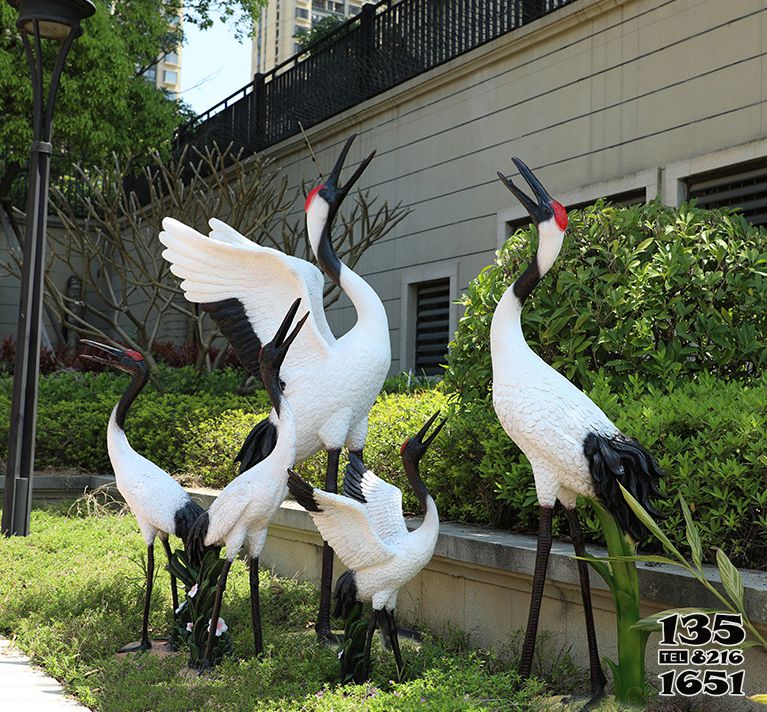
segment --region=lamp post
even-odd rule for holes
[[[43,292],[45,240],[46,233],[51,146],[51,123],[56,94],[65,59],[74,40],[82,33],[81,20],[95,13],[95,5],[89,0],[8,0],[18,11],[17,27],[21,35],[32,80],[34,114],[26,212],[26,225],[23,259],[8,455],[2,523],[2,531],[7,535],[28,535],[31,508]],[[44,90],[42,39],[59,42],[59,48],[50,78],[47,95]]]

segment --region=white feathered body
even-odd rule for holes
[[[424,521],[415,531],[408,531],[402,512],[402,495],[400,489],[367,470],[360,480],[360,489],[366,501],[362,502],[349,496],[330,493],[312,488],[312,505],[308,509],[318,530],[344,564],[354,572],[358,601],[371,601],[374,609],[394,609],[399,589],[415,577],[431,559],[439,532],[439,518],[437,508],[431,496],[427,495]]]
[[[493,406],[504,429],[532,464],[539,504],[552,507],[558,498],[566,507],[574,507],[577,495],[593,497],[594,493],[588,462],[584,453],[584,441],[589,433],[611,436],[620,432],[595,403],[530,349],[525,340],[520,323],[521,306],[510,287],[499,302],[491,325],[491,349],[493,368]]]
[[[388,544],[397,552],[387,560],[372,566],[355,570],[355,579],[359,600],[371,602],[374,609],[379,610],[383,609],[394,610],[399,589],[411,581],[431,560],[438,536],[439,524],[436,506],[430,497],[430,507],[422,525],[417,529],[404,535],[400,538]]]
[[[288,494],[287,484],[288,468],[293,466],[295,458],[295,432],[293,414],[283,398],[279,423],[277,444],[268,457],[238,476],[224,488],[207,511],[209,522],[204,542],[205,546],[226,545],[226,557],[232,561],[246,543],[251,558],[259,556],[266,540],[268,524]]]
[[[115,418],[117,407],[116,405],[110,417],[107,434],[108,453],[115,474],[117,488],[136,518],[147,545],[151,544],[158,533],[163,538],[176,533],[175,514],[191,500],[187,492],[167,473],[155,464],[132,449],[122,428],[117,425]]]
[[[233,298],[241,302],[249,322],[263,342],[274,333],[287,309],[296,297],[301,297],[311,313],[309,320],[292,347],[281,370],[286,395],[295,413],[297,443],[296,462],[301,462],[322,449],[363,449],[367,432],[367,417],[388,373],[391,359],[387,317],[383,305],[373,290],[349,268],[341,266],[340,284],[357,308],[359,322],[337,341],[329,329],[323,307],[324,277],[318,269],[308,262],[252,242],[221,221],[210,220],[212,230],[208,238],[176,220],[165,218],[160,239],[167,248],[162,255],[171,263],[171,271],[181,278],[186,297],[190,302],[211,303]],[[276,423],[276,413],[272,411],[270,421]]]

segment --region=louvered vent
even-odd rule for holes
[[[448,348],[449,334],[450,278],[446,278],[416,284],[415,369],[416,374],[439,375],[443,373],[441,365],[445,363]]]
[[[758,163],[744,164],[717,171],[690,177],[687,181],[689,199],[696,199],[698,207],[710,209],[724,207],[740,208],[747,220],[755,225],[767,225],[767,161],[762,160]]]

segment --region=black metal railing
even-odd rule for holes
[[[573,2],[572,0],[388,0],[362,7],[362,13],[265,74],[260,74],[249,84],[182,126],[175,135],[174,146],[178,151],[186,146],[203,146],[215,140],[222,146],[231,143],[246,154],[257,152],[300,132],[300,126],[308,128],[423,73]]]

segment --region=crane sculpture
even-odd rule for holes
[[[171,271],[181,279],[186,298],[210,314],[232,346],[243,366],[257,376],[260,344],[273,332],[291,302],[300,296],[313,315],[281,369],[286,386],[284,391],[296,414],[296,462],[303,461],[322,449],[327,451],[326,491],[336,492],[340,452],[344,446],[362,460],[368,425],[368,414],[385,380],[391,361],[388,320],[382,302],[371,286],[337,258],[331,235],[333,221],[344,199],[375,155],[374,151],[359,164],[345,185],[340,183],[340,172],[355,136],[351,136],[346,142],[327,181],[309,192],[305,205],[308,240],[320,267],[350,298],[357,312],[356,326],[336,340],[326,320],[323,304],[324,275],[308,261],[256,244],[219,220],[210,219],[211,232],[208,237],[171,218],[164,219],[160,239],[166,247],[162,255],[171,263]],[[269,455],[276,441],[277,412],[273,409],[268,418],[257,424],[247,438],[237,458],[243,473]],[[321,639],[330,639],[330,604],[332,581],[333,551],[324,545],[320,605],[316,626],[317,634]]]
[[[294,465],[296,450],[296,431],[294,414],[282,389],[280,369],[290,347],[309,317],[308,312],[287,335],[300,304],[298,298],[289,309],[272,340],[261,348],[259,357],[261,378],[274,408],[276,433],[274,447],[266,458],[239,475],[225,487],[208,509],[199,516],[193,525],[189,537],[189,545],[201,560],[204,549],[218,545],[226,546],[226,559],[217,583],[212,615],[208,630],[208,636],[201,667],[205,669],[211,666],[211,657],[218,627],[223,595],[229,571],[234,560],[243,546],[247,545],[249,560],[249,579],[255,654],[259,656],[263,652],[258,573],[259,557],[266,540],[268,523],[287,495],[288,468]]]
[[[135,645],[123,647],[119,652],[135,652],[152,648],[148,633],[149,616],[154,574],[154,542],[158,534],[170,564],[172,556],[168,536],[172,534],[182,539],[186,548],[191,527],[203,510],[173,478],[154,463],[132,449],[125,433],[125,419],[130,406],[149,381],[149,370],[143,356],[134,350],[117,348],[83,338],[82,342],[112,357],[83,353],[84,358],[116,368],[131,375],[131,381],[110,415],[107,432],[108,453],[115,475],[117,488],[136,519],[147,547],[147,561],[145,595],[142,628],[140,641]],[[171,573],[171,587],[174,615],[179,606],[176,578]]]
[[[401,454],[405,472],[423,511],[423,523],[412,532],[407,529],[402,511],[402,493],[399,488],[386,482],[367,469],[359,458],[351,454],[343,486],[343,495],[329,493],[313,487],[291,469],[288,481],[290,491],[301,506],[309,512],[321,534],[349,569],[339,577],[336,587],[336,614],[345,617],[357,602],[371,602],[373,611],[366,633],[360,682],[368,678],[372,637],[382,615],[385,631],[391,643],[400,677],[404,668],[393,614],[399,589],[415,577],[431,559],[439,531],[439,517],[436,505],[419,474],[419,461],[446,422],[442,420],[430,435],[426,435],[439,414],[432,416],[418,433],[402,445]]]
[[[576,500],[579,495],[597,500],[611,513],[626,532],[636,539],[644,538],[648,533],[624,500],[619,485],[623,485],[650,513],[657,514],[649,500],[660,494],[657,485],[661,472],[650,454],[636,441],[623,434],[595,403],[529,348],[521,327],[521,313],[524,302],[555,262],[561,249],[568,219],[565,208],[550,196],[526,165],[516,157],[513,162],[535,195],[533,200],[516,186],[510,178],[498,173],[501,180],[527,210],[538,231],[538,247],[532,262],[505,292],[497,304],[491,324],[491,350],[493,373],[493,405],[504,430],[528,458],[532,467],[539,506],[539,530],[530,608],[520,665],[523,677],[530,674],[552,536],[551,531],[553,510],[558,499],[564,507],[576,555],[586,624],[590,666],[591,696],[587,709],[603,697],[606,680],[601,667],[594,625],[585,547],[576,512]]]

